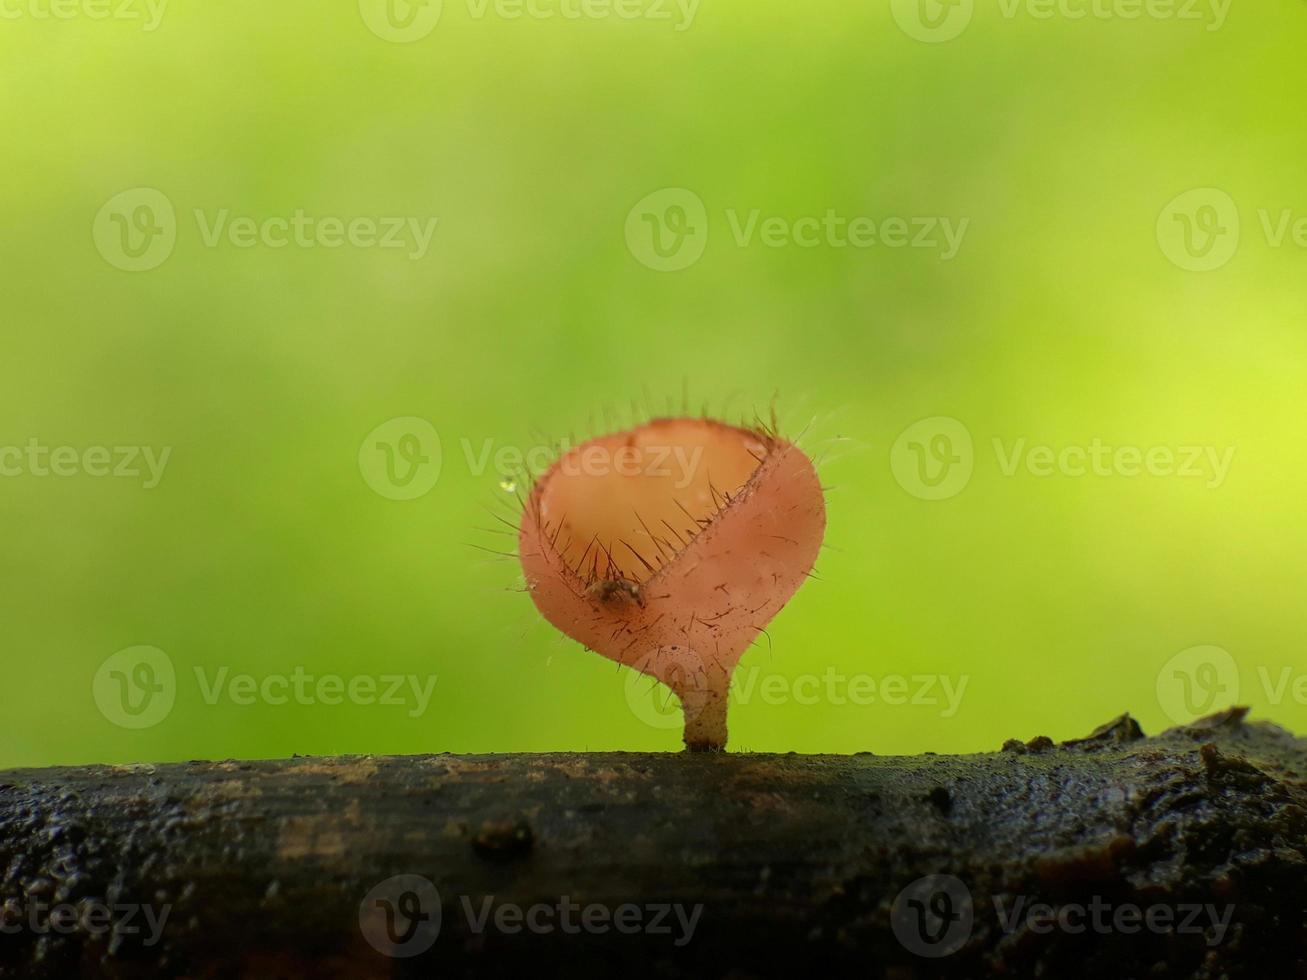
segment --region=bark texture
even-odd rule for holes
[[[876,977],[1307,977],[1307,741],[1235,710],[1148,739],[1126,715],[1084,739],[1056,745],[1044,737],[981,755],[911,757],[624,753],[322,758],[0,771],[0,977],[149,976],[760,976],[828,971]],[[1061,925],[1028,913],[1041,902],[1064,914]],[[1131,906],[1155,918],[1132,929]]]

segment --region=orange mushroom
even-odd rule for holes
[[[519,534],[519,552],[529,593],[543,616],[565,634],[606,657],[657,679],[677,693],[685,716],[684,741],[690,750],[721,750],[727,741],[726,711],[730,679],[742,654],[797,590],[814,565],[825,529],[825,503],[814,465],[803,452],[767,427],[738,427],[706,418],[656,419],[623,432],[596,438],[568,450],[536,481],[527,500]]]

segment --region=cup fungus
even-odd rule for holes
[[[825,530],[824,498],[814,466],[801,450],[778,436],[772,427],[739,427],[701,417],[655,419],[624,432],[598,437],[568,450],[533,484],[519,528],[519,553],[529,593],[542,615],[562,632],[604,656],[662,681],[679,697],[684,715],[684,739],[689,750],[721,750],[727,739],[726,711],[729,682],[741,655],[802,584],[814,564]]]

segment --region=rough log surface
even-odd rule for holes
[[[754,976],[832,971],[874,977],[1307,977],[1307,741],[1235,710],[1147,739],[1128,715],[1075,742],[1008,742],[1000,752],[968,756],[596,754],[313,758],[0,771],[0,977],[141,976]],[[1000,915],[1024,898],[1029,903],[1229,908],[1228,929],[1202,931],[1035,928]],[[391,941],[435,936],[426,952],[404,959],[381,954],[373,946],[386,904],[415,913],[415,895],[373,891],[395,875],[419,875],[431,883],[439,918],[438,936],[393,920]],[[690,941],[673,913],[660,924],[670,932],[566,931],[557,908],[564,895],[577,906],[568,920],[575,928],[586,906],[636,905],[644,927],[663,903],[703,907]],[[479,914],[488,895],[493,909],[542,903],[554,909],[548,932],[470,925],[465,904]],[[944,900],[902,889],[928,875],[953,875],[967,890]],[[125,923],[121,909],[135,904],[169,912],[157,942],[149,942],[142,913]],[[910,947],[944,935],[953,953],[933,959]],[[68,923],[49,910],[67,903],[81,918]],[[957,926],[969,894],[970,927]],[[916,917],[928,905],[945,918]]]

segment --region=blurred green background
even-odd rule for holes
[[[680,748],[680,734],[657,694],[551,630],[520,592],[517,565],[468,545],[511,549],[485,508],[504,512],[511,480],[483,455],[606,430],[616,413],[702,403],[734,415],[776,401],[785,427],[819,458],[830,491],[828,544],[818,571],[742,663],[732,749],[894,753],[991,750],[1011,736],[1073,738],[1129,709],[1149,732],[1235,700],[1295,730],[1307,730],[1307,537],[1303,523],[1307,276],[1306,130],[1293,119],[1307,76],[1302,2],[1147,8],[1105,0],[1084,19],[1017,4],[701,2],[692,11],[656,0],[584,8],[480,3],[170,3],[154,23],[144,2],[80,0],[51,17],[49,0],[9,0],[0,27],[3,383],[0,387],[1,766],[344,753]],[[380,248],[360,225],[340,248],[332,219],[438,219],[428,247]],[[1094,445],[1157,452],[1139,475],[1127,452],[1099,475],[1012,452]],[[94,447],[171,450],[161,476],[102,476]],[[893,219],[967,222],[958,249],[896,244]],[[889,240],[852,248],[809,222],[795,243],[790,222],[869,218]],[[330,688],[282,704],[276,679],[299,670],[357,686],[336,705]],[[1229,459],[1228,471],[1164,472],[1162,451],[1193,448]],[[369,703],[368,683],[435,676],[427,702],[405,685],[398,704]],[[388,437],[417,482],[388,481],[375,444]],[[299,214],[321,223],[299,244],[265,221]],[[273,683],[246,698],[238,674]],[[771,236],[740,232],[754,211]]]

